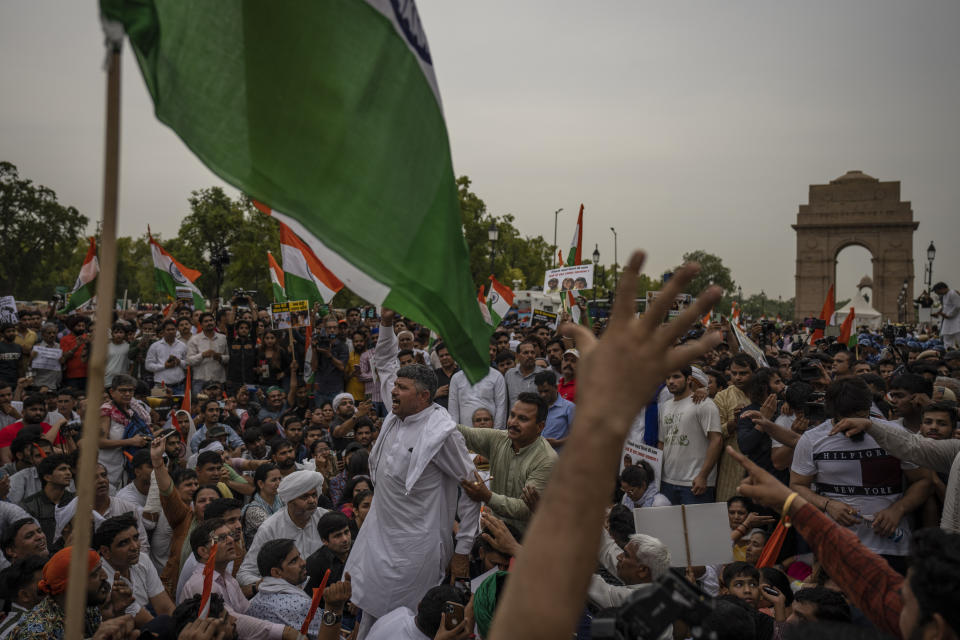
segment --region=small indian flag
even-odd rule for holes
[[[479,287],[477,300],[481,315],[486,324],[493,326],[494,324],[491,314],[484,292],[484,288],[482,285]]]
[[[284,283],[284,276],[283,272],[273,256],[268,250],[267,255],[272,287],[273,291],[274,301],[278,303],[287,301]]]
[[[95,294],[96,279],[99,272],[99,264],[96,252],[96,242],[94,237],[90,237],[88,250],[73,289],[69,295],[68,302],[64,310],[65,312],[78,308],[92,299]]]
[[[212,589],[213,575],[215,571],[215,562],[217,550],[217,543],[215,542],[210,549],[209,555],[205,565],[202,571],[203,577],[203,583],[201,595],[200,609],[196,618],[200,619],[209,617],[209,605]]]
[[[581,203],[576,225],[571,243],[571,247],[567,259],[567,266],[575,266],[581,264],[582,243],[582,222],[584,207]]]
[[[178,298],[178,288],[191,291],[194,309],[206,310],[206,302],[203,295],[195,284],[196,279],[203,275],[199,271],[188,268],[181,264],[168,252],[154,240],[148,228],[148,234],[154,266],[154,273],[156,289],[167,294],[173,298]]]
[[[254,201],[254,205],[262,212],[274,218],[279,225],[281,249],[283,264],[283,284],[285,293],[288,299],[299,300],[308,300],[312,303],[316,302],[329,303],[335,295],[344,285],[324,264],[307,244],[273,211],[264,204]]]
[[[486,303],[489,309],[492,322],[496,327],[507,314],[513,305],[514,296],[512,290],[508,287],[498,282],[492,274],[490,277],[491,286],[487,296]]]

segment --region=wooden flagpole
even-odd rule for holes
[[[96,291],[97,304],[90,356],[88,362],[87,397],[76,482],[78,501],[73,524],[73,550],[87,550],[90,545],[95,473],[99,446],[101,400],[104,390],[104,380],[117,267],[116,245],[119,169],[121,49],[120,40],[109,43],[107,74],[105,148],[102,219],[99,262],[100,266]],[[87,578],[89,574],[87,553],[73,552],[71,556],[69,579],[67,589],[65,625],[65,640],[81,640],[84,630]]]

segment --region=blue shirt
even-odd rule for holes
[[[234,449],[241,447],[243,445],[243,441],[240,437],[230,426],[223,424],[218,424],[218,426],[224,427],[227,433],[227,444],[229,448]],[[198,428],[196,433],[189,443],[190,448],[192,453],[197,453],[199,450],[199,445],[206,437],[207,428],[205,424]]]
[[[556,400],[548,409],[544,430],[541,435],[545,438],[558,439],[565,438],[569,433],[574,417],[575,404],[559,395]]]

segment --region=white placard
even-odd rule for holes
[[[548,293],[555,293],[569,290],[576,291],[592,289],[594,264],[570,266],[547,270],[545,274],[543,292]]]
[[[668,547],[671,553],[672,566],[679,567],[729,563],[733,561],[732,548],[726,502],[695,505],[660,507],[647,507],[634,509],[636,532],[652,536],[658,539]],[[686,529],[690,552],[689,561],[687,557],[684,530],[684,515],[682,511],[686,512]]]

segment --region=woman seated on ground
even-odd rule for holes
[[[353,518],[355,514],[354,507],[356,496],[359,492],[364,491],[372,492],[373,488],[369,478],[367,476],[359,475],[351,479],[345,486],[342,497],[338,506],[339,510],[349,518]]]
[[[647,507],[671,506],[670,501],[656,490],[654,470],[646,460],[641,460],[635,464],[625,467],[620,476],[621,489],[624,493],[621,503],[631,509]]]
[[[372,505],[373,494],[372,490],[365,490],[361,489],[355,493],[353,501],[353,524],[358,531],[362,525]]]
[[[282,476],[280,470],[272,463],[265,463],[258,467],[254,473],[253,482],[255,489],[251,502],[246,505],[242,512],[242,519],[245,542],[249,546],[259,526],[268,518],[284,506],[284,502],[278,497],[278,489]]]

